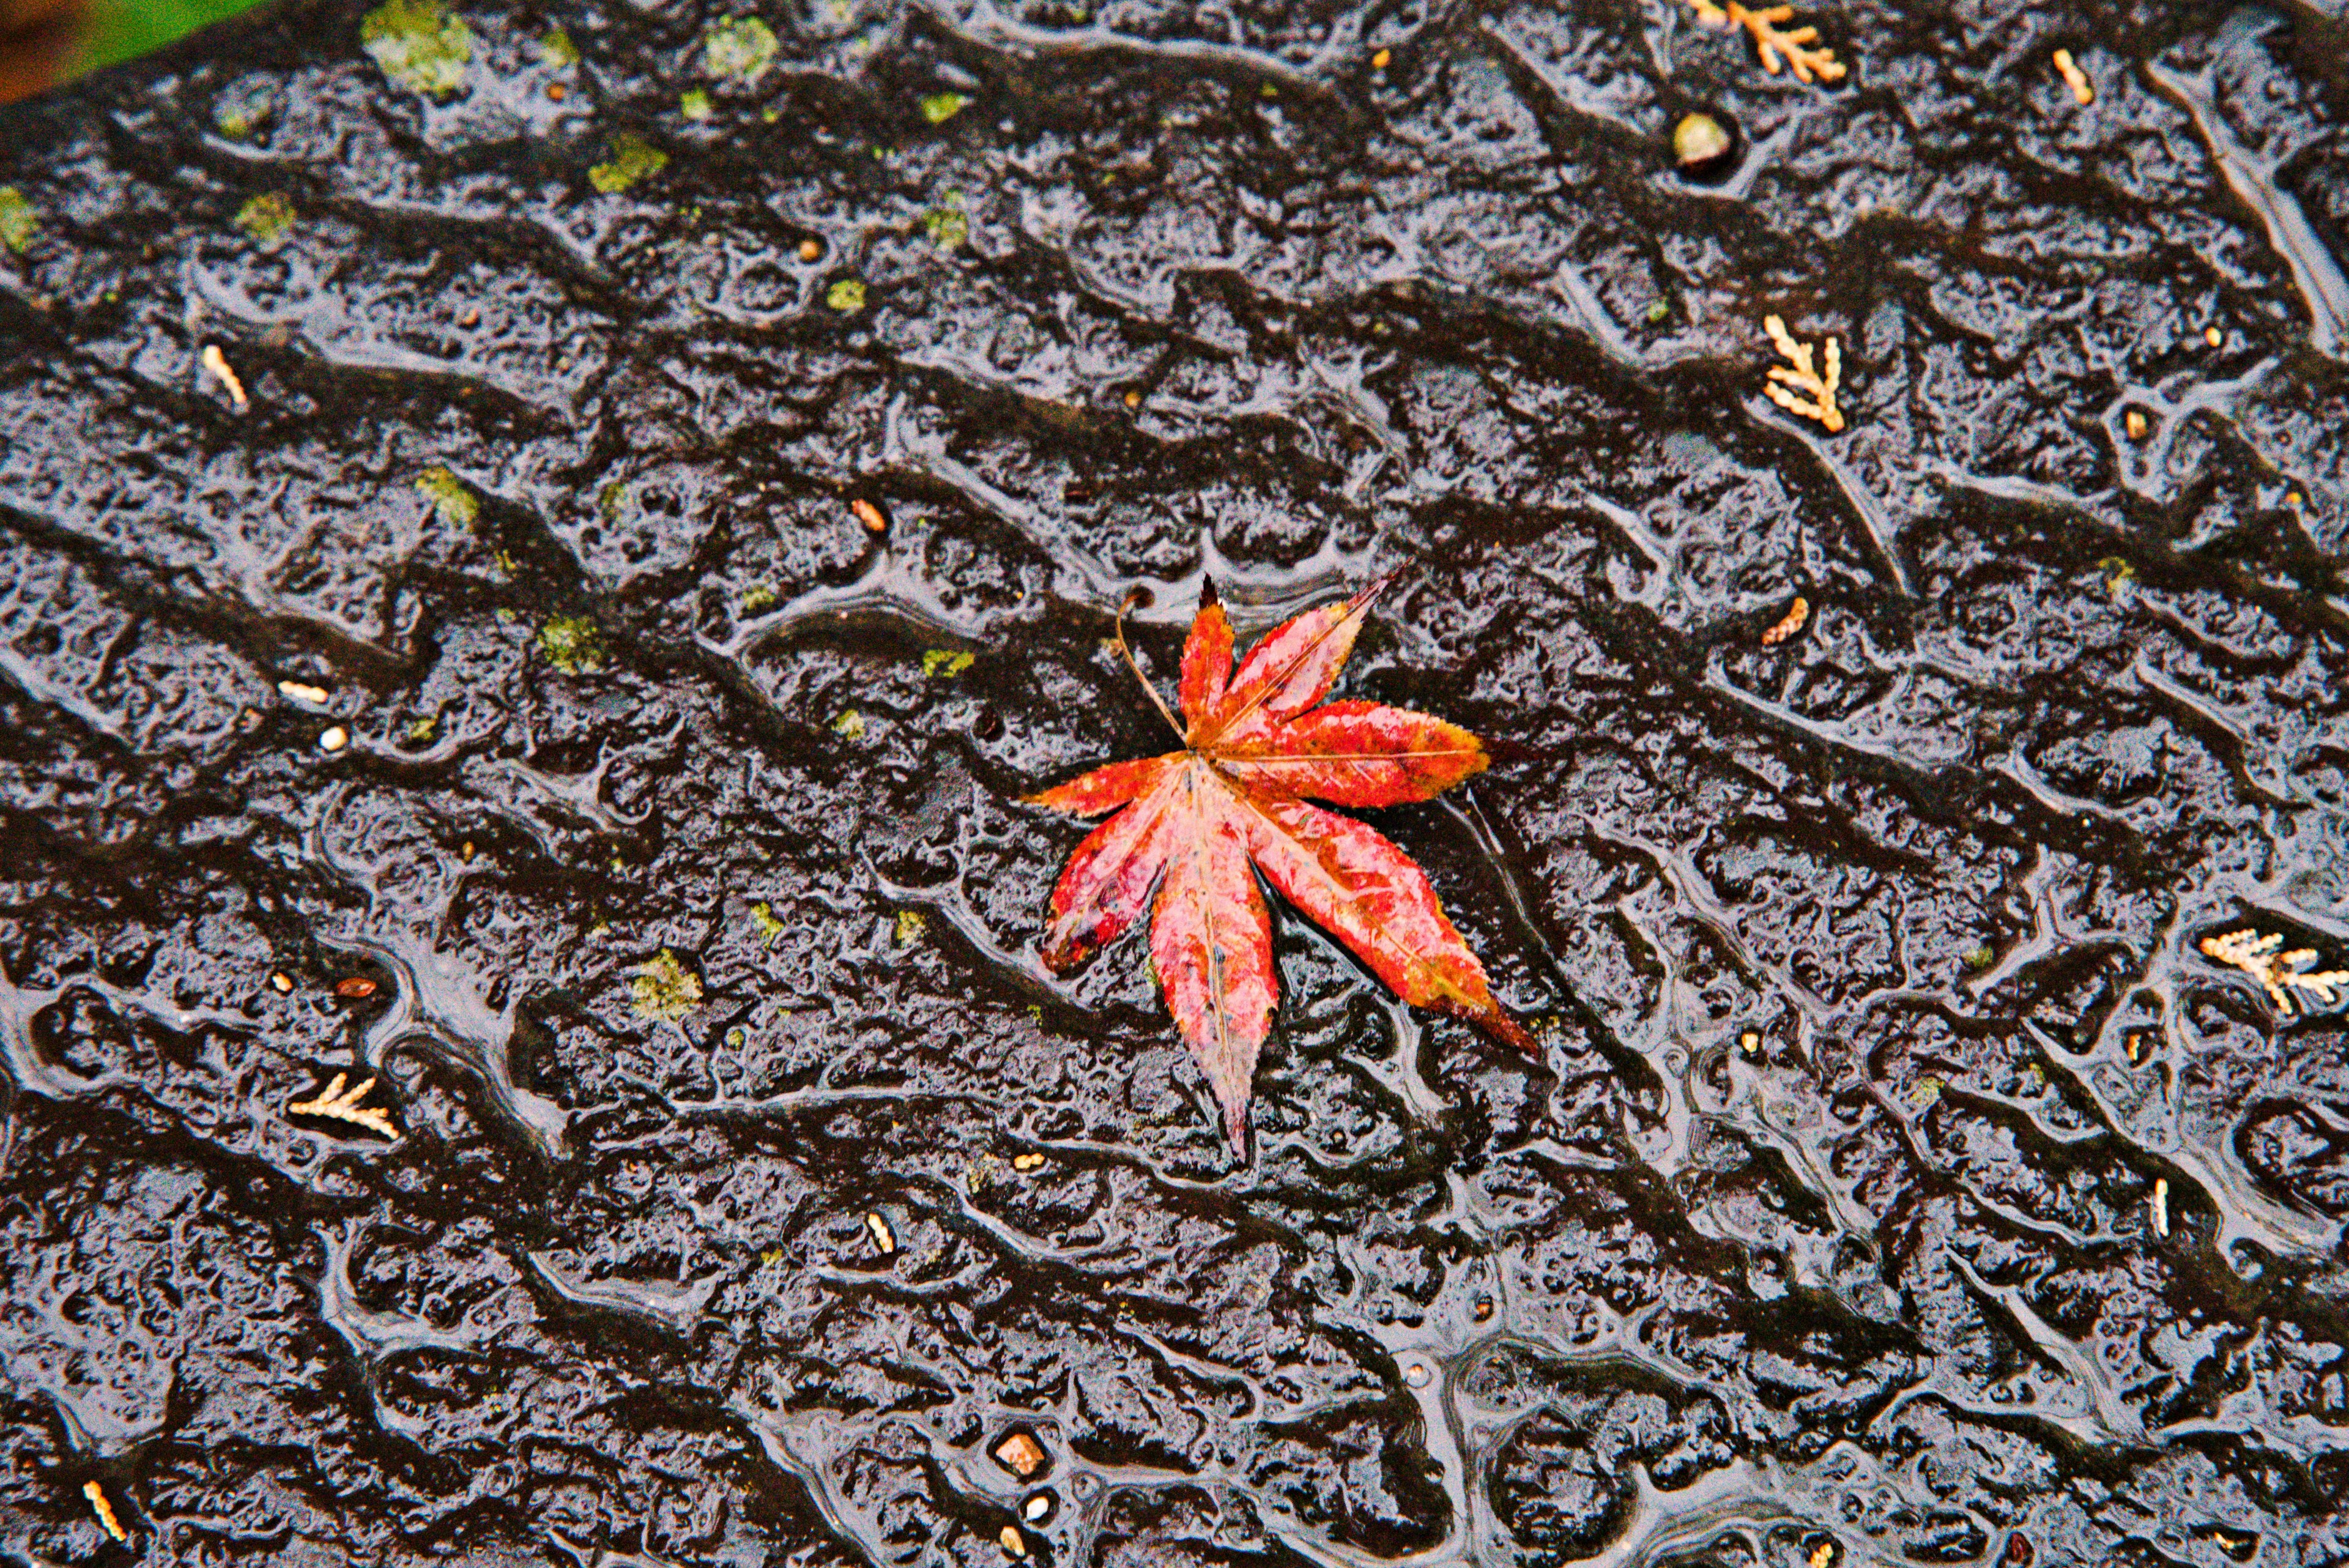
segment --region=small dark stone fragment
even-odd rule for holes
[[[1700,179],[1724,172],[1736,152],[1736,136],[1729,125],[1711,113],[1697,111],[1683,116],[1673,128],[1671,144],[1675,161],[1682,172]]]

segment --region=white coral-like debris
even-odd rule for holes
[[[1793,338],[1781,317],[1774,314],[1766,316],[1764,326],[1774,345],[1791,363],[1791,367],[1775,366],[1768,369],[1769,383],[1763,389],[1773,402],[1793,413],[1817,421],[1830,432],[1841,431],[1846,422],[1836,400],[1840,379],[1839,342],[1833,335],[1825,339],[1825,373],[1815,369],[1812,348]]]
[[[1836,82],[1847,74],[1847,67],[1835,58],[1832,49],[1816,42],[1820,35],[1815,26],[1804,26],[1787,31],[1779,25],[1792,20],[1795,13],[1790,4],[1753,10],[1733,0],[1729,0],[1725,9],[1712,0],[1689,0],[1701,25],[1714,27],[1744,26],[1753,38],[1762,65],[1772,75],[1778,74],[1782,58],[1806,85],[1816,78]]]
[[[2349,987],[2349,971],[2308,971],[2308,966],[2317,960],[2316,949],[2279,951],[2283,938],[2274,933],[2262,937],[2249,928],[2199,940],[2199,947],[2207,957],[2249,974],[2261,984],[2278,1011],[2288,1014],[2307,1005],[2295,992],[2305,992],[2329,1006]]]
[[[363,1126],[390,1139],[401,1136],[386,1111],[359,1104],[378,1081],[371,1076],[345,1092],[346,1074],[337,1073],[316,1100],[289,1103],[287,1113],[327,1117]]]

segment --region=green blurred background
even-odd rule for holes
[[[88,71],[146,54],[201,26],[249,8],[258,0],[0,0],[0,103],[26,97]]]
[[[73,74],[101,67],[150,52],[197,28],[251,7],[258,0],[98,0],[87,7],[78,52],[69,64]]]

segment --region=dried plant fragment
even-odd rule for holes
[[[1842,431],[1846,424],[1836,400],[1840,379],[1839,339],[1830,334],[1825,340],[1825,374],[1815,369],[1812,347],[1797,342],[1788,332],[1782,317],[1774,314],[1764,317],[1765,333],[1792,367],[1774,366],[1768,369],[1769,384],[1763,389],[1772,401],[1790,412],[1819,421],[1830,433]]]
[[[2337,1001],[2336,991],[2349,987],[2349,971],[2304,972],[2317,956],[2313,948],[2277,952],[2283,938],[2274,933],[2261,938],[2249,928],[2213,938],[2202,939],[2198,946],[2206,956],[2249,974],[2263,986],[2278,1011],[2288,1014],[2304,1006],[2292,993],[2305,991],[2328,1005]]]
[[[1798,596],[1793,601],[1784,617],[1764,631],[1761,639],[1762,646],[1775,646],[1785,641],[1802,630],[1809,617],[1809,607],[1806,598]]]
[[[2094,103],[2095,92],[2091,81],[2077,65],[2069,49],[2058,48],[2054,52],[2053,60],[2056,69],[2071,91],[2077,104],[2085,107]]]
[[[2153,1231],[2158,1238],[2165,1238],[2169,1234],[2170,1227],[2168,1201],[2168,1182],[2166,1178],[2157,1178],[2150,1198],[2150,1211]]]
[[[201,362],[203,369],[220,381],[229,394],[235,408],[241,411],[249,406],[248,398],[240,379],[230,366],[218,344],[207,344],[201,353]]]
[[[893,1255],[896,1250],[896,1241],[893,1229],[885,1216],[876,1211],[868,1211],[864,1217],[866,1229],[877,1250],[885,1256]]]
[[[388,1138],[397,1139],[400,1135],[385,1110],[365,1106],[360,1104],[378,1080],[371,1075],[345,1093],[346,1075],[338,1072],[317,1099],[288,1104],[287,1114],[307,1115],[343,1121],[367,1127]]]
[[[116,1542],[127,1542],[128,1536],[99,1482],[94,1480],[85,1483],[82,1490],[101,1526]]]
[[[1835,58],[1831,49],[1816,44],[1818,30],[1807,25],[1786,32],[1778,26],[1794,18],[1791,4],[1751,11],[1736,0],[1731,0],[1725,10],[1710,0],[1690,0],[1700,24],[1713,27],[1744,26],[1753,37],[1762,64],[1769,74],[1778,74],[1781,56],[1799,80],[1808,85],[1816,78],[1834,82],[1845,77],[1847,67]]]

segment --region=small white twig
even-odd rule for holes
[[[291,1103],[286,1107],[288,1114],[307,1115],[346,1121],[367,1127],[390,1139],[401,1136],[385,1110],[365,1106],[360,1104],[377,1081],[372,1075],[345,1093],[346,1074],[337,1073],[322,1094],[316,1100]]]
[[[249,407],[249,401],[241,380],[228,363],[218,344],[206,344],[201,353],[201,362],[203,369],[219,379],[229,394],[235,408],[241,411]]]

